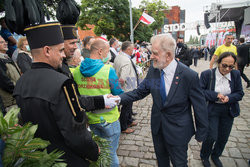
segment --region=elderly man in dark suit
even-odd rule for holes
[[[187,167],[187,156],[188,144],[191,138],[194,134],[197,141],[201,142],[205,139],[208,127],[208,116],[206,108],[205,98],[199,85],[199,81],[198,74],[180,62],[175,60],[175,54],[176,42],[170,34],[160,34],[151,38],[152,48],[152,53],[151,58],[153,61],[153,67],[150,67],[148,74],[138,88],[130,92],[119,95],[121,98],[121,104],[126,104],[126,103],[142,99],[151,93],[153,100],[151,123],[152,134],[155,151],[159,167],[169,167],[171,162],[174,167]],[[195,120],[193,120],[191,106],[193,106]],[[194,126],[195,121],[196,131]]]

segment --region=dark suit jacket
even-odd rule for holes
[[[27,54],[23,52],[21,53],[19,53],[17,57],[17,64],[19,67],[22,73],[23,73],[30,69],[32,64],[32,60],[30,56]]]
[[[231,90],[231,94],[228,95],[229,99],[228,105],[230,105],[230,113],[232,117],[236,117],[239,116],[240,112],[239,104],[238,101],[240,101],[244,95],[244,93],[242,87],[240,72],[237,70],[232,70],[231,73],[231,80],[230,84]],[[208,102],[208,113],[212,111],[214,107],[215,103],[218,99],[217,96],[218,92],[215,92],[215,83],[216,79],[215,76],[215,72],[216,68],[214,68],[213,70],[212,68],[212,74],[211,71],[211,70],[207,70],[201,73],[200,82],[201,87],[203,90],[205,97]],[[211,77],[211,73],[212,75],[213,75],[211,85],[211,90],[209,90],[209,88]]]
[[[115,53],[113,53],[110,49],[111,57],[110,62],[114,63],[114,61],[116,57]]]
[[[245,44],[245,43],[243,44],[238,46],[237,49],[238,54],[237,59],[237,61],[238,65],[242,65],[243,66],[249,63],[250,46],[250,45],[249,43]]]
[[[184,145],[188,143],[195,132],[191,109],[191,104],[193,105],[194,111],[194,115],[196,127],[196,139],[200,141],[204,140],[206,136],[208,125],[208,120],[207,111],[205,105],[205,99],[201,89],[199,85],[199,81],[198,74],[186,66],[179,62],[178,63],[176,70],[169,93],[168,94],[167,99],[163,106],[162,100],[160,94],[160,70],[150,67],[149,71],[146,77],[139,86],[138,88],[130,92],[120,95],[122,104],[133,101],[139,100],[143,98],[151,93],[153,98],[153,102],[151,118],[151,128],[153,134],[157,134],[161,126],[162,128],[162,132],[167,143],[173,145]]]

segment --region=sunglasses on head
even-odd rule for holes
[[[235,66],[233,65],[221,64],[224,69],[225,67],[225,69],[229,67],[229,69],[234,69]]]

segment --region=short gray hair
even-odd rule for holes
[[[131,45],[133,45],[130,41],[127,41],[123,42],[121,47],[122,51],[126,51]]]
[[[168,34],[159,34],[152,37],[150,41],[151,41],[151,45],[152,44],[156,42],[158,42],[161,50],[171,52],[174,58],[175,56],[176,41],[175,40],[170,33],[166,33]]]

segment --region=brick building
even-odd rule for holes
[[[181,10],[179,6],[170,6],[169,9],[164,11],[165,16],[164,21],[164,25],[163,25],[161,30],[158,31],[158,33],[164,32],[163,31],[163,26],[167,24],[176,24],[185,23],[185,10]],[[176,40],[178,36],[180,36],[184,38],[185,36],[185,32],[183,31],[179,31],[177,32],[172,32],[172,33],[173,36]]]
[[[88,36],[92,36],[96,37],[96,36],[93,30],[94,29],[94,25],[87,25],[89,29],[90,27],[90,30],[81,30],[78,26],[78,34],[80,38],[81,42],[82,41],[84,37]]]

